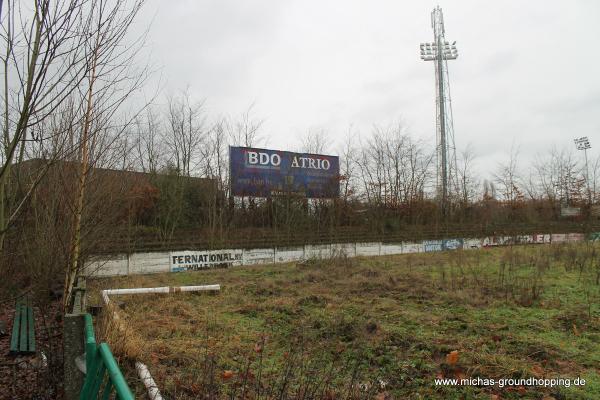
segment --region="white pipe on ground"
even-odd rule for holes
[[[142,288],[116,289],[107,289],[102,291],[104,297],[104,294],[109,295],[141,294],[158,293],[188,292],[203,291],[220,291],[220,284],[215,284],[213,285],[184,286],[176,287],[168,287]]]
[[[138,361],[137,360],[135,364],[138,375],[144,384],[147,390],[150,400],[163,400],[159,390],[146,365]]]
[[[135,294],[159,293],[169,293],[169,287],[157,287],[153,288],[137,288],[115,289],[107,289],[103,291],[109,295]]]
[[[108,305],[110,301],[106,290],[102,290],[102,297],[105,304],[106,305]]]
[[[175,287],[173,288],[176,292],[178,288],[181,292],[205,291],[220,291],[220,286],[219,284],[215,284],[213,285],[207,285],[191,286],[187,286]]]

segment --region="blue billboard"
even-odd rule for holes
[[[245,147],[230,147],[230,167],[231,193],[235,196],[246,196],[267,197],[280,194],[294,194],[304,196],[308,198],[333,198],[339,196],[339,157],[335,156],[301,153]]]

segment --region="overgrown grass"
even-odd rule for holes
[[[138,358],[147,364],[165,396],[170,399],[227,398],[270,399],[407,399],[521,398],[600,399],[600,326],[599,245],[587,244],[519,247],[353,259],[315,260],[301,264],[256,266],[198,272],[132,277],[95,281],[95,288],[170,286],[221,283],[221,293],[120,296],[126,307],[119,312],[132,334],[124,335],[116,328],[107,329],[107,340],[117,351],[131,358]],[[585,387],[555,388],[509,387],[446,387],[433,385],[436,377],[526,378],[531,377],[585,378]],[[458,362],[447,358],[452,351],[458,351]],[[124,360],[133,382],[131,363]]]

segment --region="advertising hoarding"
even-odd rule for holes
[[[582,233],[571,233],[567,234],[567,241],[570,242],[577,242],[585,240],[585,235]]]
[[[578,207],[563,206],[562,208],[561,206],[561,216],[564,217],[573,217],[580,216],[581,214],[581,209]]]
[[[290,246],[288,247],[279,247],[275,248],[275,262],[286,262],[299,261],[304,259],[304,246]]]
[[[371,242],[365,242],[367,243],[356,243],[356,256],[376,256],[380,255],[380,254],[381,248],[380,250],[381,244],[378,242],[369,243]]]
[[[443,249],[443,241],[441,240],[426,240],[424,241],[423,242],[423,247],[425,252],[429,252],[442,251]]]
[[[420,253],[424,251],[423,243],[409,242],[402,242],[402,252],[403,254],[414,253]]]
[[[381,255],[388,255],[401,254],[402,252],[402,243],[383,243],[382,242],[380,251]]]
[[[482,247],[482,240],[477,238],[464,238],[463,241],[463,248],[466,249],[478,249]]]
[[[563,243],[567,242],[567,234],[556,234],[552,233],[551,236],[551,243]]]
[[[274,249],[270,248],[266,248],[262,249],[244,249],[243,252],[242,261],[243,265],[268,264],[274,262]]]
[[[534,234],[533,237],[533,243],[543,244],[544,243],[550,243],[551,239],[551,235],[549,234]]]
[[[289,152],[284,151],[244,147],[230,147],[230,163],[231,191],[234,196],[244,196],[267,197],[278,194],[295,194],[310,198],[333,198],[339,196],[339,157],[335,156]]]
[[[242,265],[243,257],[243,253],[242,249],[229,249],[227,250],[215,250],[193,251],[178,251],[170,252],[169,256],[171,267],[171,272],[177,272],[191,270],[200,270],[214,268],[223,268]]]
[[[457,239],[444,239],[442,245],[443,250],[455,250],[462,249],[463,247],[463,240],[464,239],[461,238]]]

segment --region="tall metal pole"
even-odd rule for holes
[[[448,216],[449,210],[451,184],[457,185],[455,177],[457,171],[453,129],[452,112],[449,90],[449,82],[447,68],[447,60],[457,59],[458,54],[455,43],[451,44],[445,40],[445,34],[442,9],[438,6],[431,12],[431,20],[434,33],[434,41],[420,44],[421,58],[425,61],[434,61],[436,84],[436,113],[437,177],[437,196],[440,203],[440,207],[443,217]]]
[[[584,152],[585,163],[586,177],[586,183],[588,195],[588,204],[590,207],[592,203],[591,188],[589,177],[589,170],[587,154],[587,149],[591,149],[591,145],[587,137],[581,137],[574,140],[577,150],[583,150]]]
[[[590,207],[592,203],[591,194],[591,190],[589,176],[589,171],[587,153],[587,147],[585,148],[584,149],[585,165],[586,171],[586,178],[588,197],[588,205],[590,205]]]
[[[442,190],[441,188],[442,213],[445,217],[447,213],[448,189],[448,170],[447,157],[445,111],[444,85],[443,58],[443,48],[441,35],[438,35],[437,40],[437,65],[438,87],[438,103],[440,123],[440,135],[441,157],[441,174],[442,182],[441,181]]]

